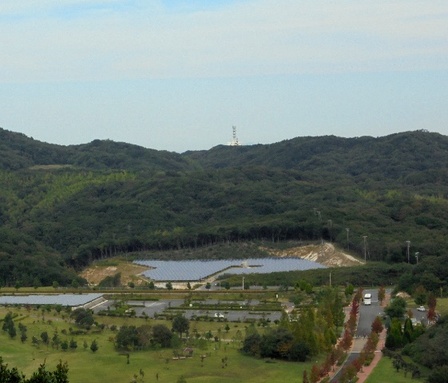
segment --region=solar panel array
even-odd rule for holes
[[[101,297],[102,294],[56,294],[54,295],[24,295],[4,296],[0,296],[0,305],[59,305],[73,307],[84,305],[88,303]]]
[[[144,276],[156,281],[197,281],[208,277],[212,275],[225,273],[234,274],[267,273],[287,271],[315,269],[326,267],[315,262],[310,261],[298,258],[252,258],[254,259],[236,260],[208,260],[172,261],[137,260],[133,263],[152,268],[142,273]]]

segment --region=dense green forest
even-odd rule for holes
[[[318,241],[322,239],[335,242],[362,257],[364,248],[363,236],[367,236],[367,256],[370,261],[407,262],[406,241],[410,241],[410,261],[414,263],[416,251],[422,257],[443,255],[448,241],[446,234],[448,219],[448,137],[423,131],[408,132],[377,138],[302,137],[269,145],[239,146],[218,146],[207,151],[176,153],[147,149],[130,144],[96,140],[85,145],[61,146],[43,143],[20,134],[0,129],[0,285],[47,285],[55,281],[64,285],[77,278],[74,272],[96,259],[130,251],[192,248],[229,241]]]

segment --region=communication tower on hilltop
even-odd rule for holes
[[[233,126],[232,128],[233,132],[232,141],[230,142],[230,146],[240,146],[240,144],[237,137],[236,132],[236,126]]]

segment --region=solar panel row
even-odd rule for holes
[[[197,281],[218,273],[220,274],[224,273],[235,274],[266,273],[296,270],[304,270],[322,268],[326,267],[315,262],[310,261],[298,258],[253,258],[255,259],[237,260],[218,260],[162,261],[136,260],[134,263],[152,268],[144,272],[143,275],[153,280],[160,281]]]
[[[88,303],[101,297],[102,294],[56,294],[54,295],[24,295],[4,296],[0,296],[0,305],[59,305],[73,307],[84,305]]]

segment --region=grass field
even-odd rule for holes
[[[448,298],[438,298],[437,301],[437,305],[436,310],[442,315],[447,315],[448,313]]]
[[[27,326],[28,339],[22,344],[19,333],[13,340],[5,331],[0,331],[0,355],[10,367],[16,367],[29,377],[42,363],[46,363],[47,367],[52,370],[60,360],[67,362],[69,367],[69,379],[71,383],[100,382],[130,382],[141,369],[144,373],[143,382],[155,382],[158,375],[158,382],[176,382],[182,374],[188,382],[227,383],[245,382],[250,383],[301,381],[304,368],[310,371],[312,363],[271,362],[244,356],[238,350],[241,344],[233,341],[238,331],[244,336],[246,324],[241,323],[235,324],[229,323],[230,330],[225,332],[225,322],[190,322],[190,334],[194,331],[200,334],[210,331],[215,335],[219,334],[222,340],[218,342],[211,341],[203,342],[201,349],[194,348],[193,358],[173,360],[173,349],[152,350],[130,353],[129,362],[127,356],[116,351],[113,342],[116,333],[107,328],[79,335],[70,335],[70,329],[77,330],[76,326],[68,317],[68,313],[63,312],[18,308],[0,308],[0,318],[4,318],[8,310],[18,315],[14,320],[17,328],[19,322]],[[78,347],[74,350],[61,351],[41,343],[37,346],[32,344],[32,336],[41,339],[40,334],[46,331],[51,339],[56,332],[61,340],[76,340]],[[139,318],[115,318],[95,317],[99,323],[109,325],[141,325],[145,323],[150,325],[162,323],[170,327],[171,323],[153,319],[146,320]],[[89,348],[94,338],[100,347],[95,354]],[[206,355],[202,363],[200,355]],[[89,347],[84,348],[85,342]]]
[[[423,379],[412,379],[411,374],[408,373],[406,378],[403,371],[398,372],[394,369],[392,364],[392,360],[383,356],[365,383],[396,383],[423,382]]]

